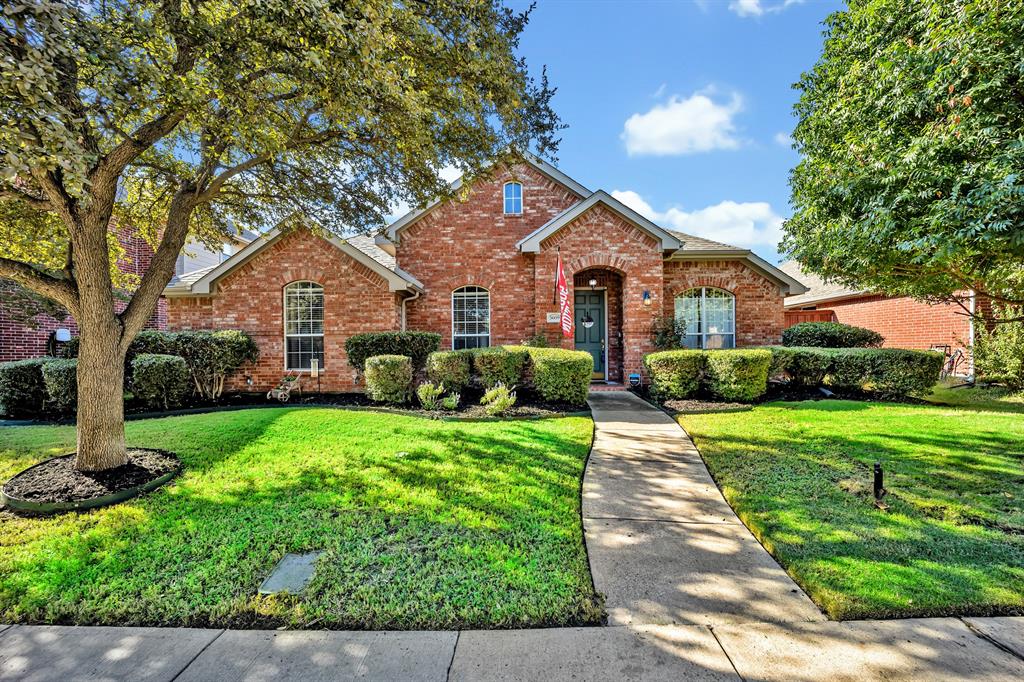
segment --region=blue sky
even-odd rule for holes
[[[568,126],[558,154],[558,167],[592,189],[605,189],[662,225],[752,249],[775,263],[781,220],[789,215],[787,174],[798,158],[786,137],[795,124],[791,108],[798,94],[790,86],[816,62],[822,47],[822,20],[843,5],[829,0],[717,0],[665,2],[608,2],[540,0],[521,41],[521,52],[536,73],[546,63],[552,84],[559,89],[553,105]],[[513,2],[509,6],[521,8],[529,4]]]

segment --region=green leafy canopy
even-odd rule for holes
[[[802,95],[795,109],[799,121],[793,136],[803,158],[790,177],[794,215],[785,225],[784,249],[809,270],[847,285],[931,300],[962,301],[969,289],[1004,303],[1024,302],[1024,19],[1024,4],[1017,0],[852,0],[847,10],[829,16],[823,53],[816,65],[795,85]]]

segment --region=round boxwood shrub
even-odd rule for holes
[[[581,405],[586,402],[594,366],[593,357],[587,352],[553,348],[530,348],[528,352],[531,367],[532,387],[546,400]]]
[[[193,385],[188,366],[183,358],[172,355],[143,353],[135,356],[132,362],[132,389],[136,398],[151,407],[162,407],[164,410],[179,406],[191,391]]]
[[[409,357],[400,355],[378,355],[367,358],[365,362],[366,393],[375,401],[397,404],[408,402],[413,378],[413,371],[412,362]]]
[[[435,384],[442,385],[447,389],[455,391],[460,391],[470,383],[471,373],[471,355],[461,351],[436,351],[429,355],[426,362],[426,371],[428,379]]]
[[[783,330],[783,345],[791,347],[855,348],[881,346],[884,340],[881,334],[870,329],[834,322],[803,322]]]
[[[411,359],[412,365],[416,370],[422,369],[431,353],[438,350],[441,338],[439,334],[428,332],[409,331],[405,332],[380,332],[357,334],[350,336],[345,342],[345,349],[350,365],[360,371],[365,371],[366,360],[370,357],[384,355],[401,355]]]
[[[44,363],[42,367],[42,373],[47,395],[48,403],[59,412],[71,412],[75,410],[77,403],[77,360],[71,359],[56,359]]]
[[[707,351],[705,360],[706,364],[705,375],[708,389],[712,394],[725,400],[748,402],[757,399],[766,392],[769,369],[772,361],[771,352],[765,349],[744,349],[740,350],[725,350]]]
[[[510,388],[522,383],[523,374],[528,355],[525,349],[514,348],[510,350],[498,347],[473,350],[472,355],[472,362],[473,372],[483,389],[489,389],[501,383]]]
[[[0,363],[0,415],[11,417],[25,417],[38,415],[43,409],[46,393],[42,370],[43,364],[52,359],[44,358],[22,360]]]
[[[698,350],[670,350],[652,353],[645,356],[643,360],[651,385],[652,392],[659,400],[670,400],[690,398],[698,393],[705,367],[706,352]]]

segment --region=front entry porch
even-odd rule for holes
[[[597,268],[592,268],[575,273],[573,277],[574,301],[574,348],[591,354],[594,358],[593,381],[623,382],[622,331],[622,276],[610,270]]]

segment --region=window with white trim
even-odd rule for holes
[[[523,191],[522,184],[517,182],[509,182],[504,185],[504,214],[515,215],[520,215],[523,211]]]
[[[685,347],[699,349],[719,349],[735,347],[735,297],[726,290],[709,287],[701,287],[688,290],[675,298],[675,318],[684,330],[681,340]]]
[[[315,282],[302,281],[289,284],[284,289],[285,370],[310,370],[313,358],[318,360],[320,369],[324,369],[324,288]]]
[[[467,286],[452,291],[452,325],[453,349],[480,348],[488,347],[490,343],[490,315],[489,292],[485,288],[474,286]]]

